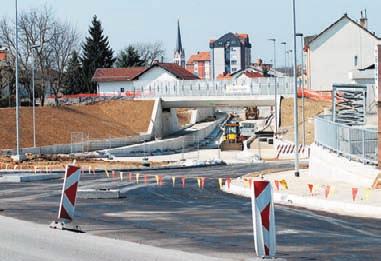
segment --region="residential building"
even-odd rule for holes
[[[180,28],[179,20],[178,19],[177,28],[177,35],[176,48],[174,52],[174,58],[173,62],[184,68],[185,68],[186,64],[185,63],[185,52],[182,46],[182,44]]]
[[[211,64],[210,56],[210,52],[197,52],[197,54],[193,54],[189,59],[186,66],[186,69],[195,75],[202,79],[208,80],[211,79],[211,68],[210,64]]]
[[[134,91],[137,83],[140,83],[139,86],[145,85],[146,86],[156,83],[163,82],[161,83],[183,80],[197,80],[199,78],[177,64],[171,63],[155,63],[149,67],[111,68],[98,68],[93,76],[92,80],[97,82],[97,93],[103,95],[114,95],[121,96],[128,95],[129,92]]]
[[[251,62],[251,46],[248,34],[243,34],[233,33],[229,32],[218,39],[210,41],[211,57],[212,79],[217,79],[219,75],[224,75],[233,73],[237,71],[242,70],[250,66]]]
[[[374,32],[368,31],[368,21],[366,14],[362,13],[359,22],[355,21],[346,14],[332,24],[319,34],[312,37],[305,38],[306,66],[308,85],[311,89],[319,91],[328,91],[332,90],[332,85],[336,83],[348,84],[354,81],[353,77],[357,77],[361,70],[368,68],[375,63],[375,46],[380,42],[380,38],[377,37]],[[374,78],[370,81],[374,83]]]

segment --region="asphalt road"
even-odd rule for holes
[[[95,176],[83,175],[81,179],[81,186],[86,188],[109,187],[131,188],[126,194],[126,198],[114,200],[94,200],[78,199],[76,210],[77,222],[85,232],[101,236],[125,240],[172,249],[176,249],[218,257],[242,259],[254,256],[250,203],[248,199],[225,194],[218,189],[217,177],[235,177],[255,170],[273,167],[284,167],[288,164],[272,164],[224,166],[180,170],[140,172],[142,174],[163,175],[168,176],[163,186],[157,186],[151,177],[149,185],[134,186],[127,181],[113,180],[99,174]],[[286,207],[276,205],[278,256],[293,260],[379,260],[381,240],[381,221],[374,219],[353,218]],[[16,184],[0,183],[0,208],[4,209],[0,214],[48,225],[57,215],[62,180]],[[198,189],[195,178],[187,180],[186,188],[182,189],[178,179],[176,188],[172,187],[171,175],[195,177],[200,176],[207,177],[205,190]]]

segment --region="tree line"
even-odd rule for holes
[[[18,24],[19,38],[19,50],[18,54],[19,66],[19,82],[22,96],[27,97],[32,101],[32,65],[34,59],[35,71],[35,97],[39,98],[41,106],[43,105],[47,91],[52,92],[58,105],[58,97],[62,94],[97,93],[96,84],[91,80],[96,68],[144,66],[149,66],[156,60],[160,60],[164,56],[165,51],[161,42],[130,44],[115,56],[108,39],[104,32],[100,19],[95,14],[88,29],[88,34],[82,42],[80,32],[69,22],[64,22],[56,18],[51,8],[45,6],[41,8],[22,11],[19,15]],[[4,16],[0,20],[0,47],[7,48],[7,59],[0,63],[0,91],[9,86],[9,97],[15,97],[15,59],[16,55],[15,30],[14,20]]]

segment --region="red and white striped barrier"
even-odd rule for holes
[[[268,181],[253,181],[252,202],[253,229],[255,249],[258,257],[274,257],[276,253],[276,234],[275,225],[274,208],[271,183]]]
[[[69,223],[73,220],[74,216],[75,207],[77,191],[80,178],[81,170],[78,166],[70,165],[66,169],[64,179],[58,215],[58,221],[54,221],[50,226],[52,228],[56,228],[65,229],[65,224]],[[78,228],[69,228],[72,229],[79,229]]]
[[[294,144],[278,144],[276,148],[276,159],[278,159],[282,156],[292,156],[295,154],[296,150],[296,145]],[[305,145],[300,144],[298,150],[298,152],[302,158],[303,157],[309,158],[310,152],[310,150],[308,146],[303,146]]]

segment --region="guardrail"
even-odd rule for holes
[[[332,115],[326,115],[324,116],[319,116],[315,118],[315,143],[331,150],[342,156],[349,158],[351,160],[359,161],[365,164],[372,164],[376,165],[378,162],[377,152],[378,154],[378,138],[377,129],[354,127],[333,122],[331,119]]]
[[[264,78],[239,80],[218,80],[214,81],[202,80],[198,80],[158,81],[152,81],[140,80],[132,82],[132,86],[128,86],[126,90],[122,93],[119,93],[119,95],[137,98],[158,98],[166,96],[230,96],[263,95],[274,95],[275,91],[275,79],[271,77]],[[290,77],[284,77],[280,78],[277,78],[277,93],[280,95],[292,95],[294,92],[293,85]],[[103,91],[103,93],[101,88],[100,95],[105,95],[111,92],[112,94],[112,90]]]

